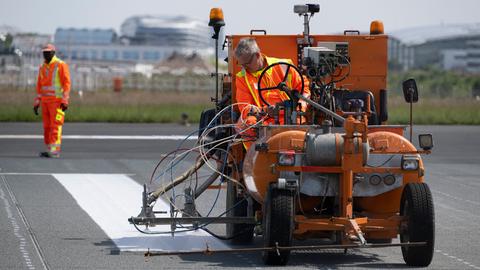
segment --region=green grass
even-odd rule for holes
[[[435,100],[425,100],[413,105],[413,120],[414,124],[420,124],[425,125],[429,124],[452,125],[480,125],[480,101],[460,99],[439,99]],[[409,124],[409,104],[402,102],[394,102],[389,108],[389,124]]]
[[[160,105],[144,105],[140,106],[128,105],[117,106],[113,105],[93,105],[71,106],[66,114],[66,121],[71,122],[112,122],[135,123],[162,123],[179,122],[181,119],[181,114],[186,113],[189,117],[189,122],[198,122],[202,111],[207,106],[203,105],[167,104]],[[22,106],[4,105],[0,107],[0,121],[22,121],[26,122],[35,121],[41,121],[41,116],[35,116],[31,107],[27,106]]]
[[[81,97],[75,92],[71,93],[70,106],[66,114],[66,121],[71,122],[100,122],[159,123],[180,122],[182,113],[187,113],[190,122],[198,122],[202,111],[206,108],[210,108],[214,106],[210,101],[210,93],[200,92],[151,91],[139,91],[126,91],[119,93],[115,93],[108,91],[85,92]],[[3,90],[0,94],[3,97],[0,101],[0,121],[41,121],[41,116],[35,116],[32,108],[34,95],[33,91],[25,91]]]
[[[207,108],[212,108],[213,104],[210,100],[211,93],[199,92],[171,92],[126,91],[121,93],[103,92],[96,92],[86,93],[82,96],[72,95],[70,107],[66,115],[66,122],[108,122],[143,123],[164,123],[179,122],[183,112],[189,116],[189,122],[198,122],[202,111]],[[480,101],[474,99],[458,98],[438,99],[424,98],[413,106],[414,124],[476,125],[480,125]],[[28,91],[0,91],[2,98],[0,102],[0,121],[41,121],[41,116],[34,116],[32,108],[33,93]],[[389,102],[389,124],[407,124],[409,120],[409,105],[403,101],[403,97],[390,97]]]
[[[70,111],[66,121],[81,122],[127,122],[132,123],[136,122],[151,123],[161,123],[176,122],[180,121],[182,113],[187,113],[190,122],[199,122],[200,114],[205,107],[204,105],[166,104],[161,105],[150,105],[134,106],[130,105],[122,106],[114,106],[110,105],[106,106],[91,105],[74,108]]]
[[[198,122],[202,111],[209,106],[205,104],[171,104],[149,105],[120,105],[87,105],[71,106],[66,115],[66,121],[73,122],[113,122],[136,123],[160,123],[179,122],[182,113],[186,113],[189,117],[189,122]],[[480,102],[455,101],[450,104],[446,104],[438,102],[414,104],[413,108],[414,124],[420,124],[468,125],[480,125]],[[33,115],[33,111],[30,106],[8,105],[5,104],[0,107],[0,121],[40,121],[42,117]],[[407,124],[409,121],[409,105],[405,103],[400,104],[392,104],[389,108],[389,124]]]

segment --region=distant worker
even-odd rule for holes
[[[34,101],[34,105],[33,109],[35,114],[38,115],[38,110],[40,106],[43,120],[44,136],[44,140],[47,150],[46,152],[41,152],[39,156],[49,158],[56,158],[60,157],[62,128],[64,122],[65,112],[68,108],[70,88],[71,83],[68,65],[55,55],[56,48],[51,44],[47,44],[42,50],[45,62],[40,66],[39,71],[36,89],[37,95]]]
[[[247,104],[251,104],[265,111],[271,111],[272,108],[267,108],[267,104],[264,103],[260,97],[257,89],[259,76],[266,67],[275,63],[282,62],[292,63],[291,59],[282,59],[270,57],[262,54],[254,38],[245,38],[240,40],[235,50],[235,54],[238,64],[242,66],[242,70],[236,74],[236,102],[244,104],[237,104],[241,114],[237,128],[244,129],[256,123],[257,118],[253,116],[255,110],[253,106]],[[262,81],[268,82],[268,85],[261,84],[261,88],[277,86],[285,78],[285,73],[286,65],[276,65],[270,69],[271,71],[264,74]],[[278,89],[262,92],[262,96],[271,107],[280,102],[289,100],[288,94]],[[301,90],[301,75],[290,68],[286,82],[287,86],[295,91]],[[308,97],[310,96],[308,79],[304,78],[304,83],[303,96]],[[274,119],[270,116],[262,123],[266,125],[274,123]],[[253,135],[251,130],[243,133],[244,138]],[[303,101],[299,101],[303,111],[306,109],[306,105]],[[283,114],[280,114],[279,121],[283,125]],[[245,143],[245,146],[248,150],[250,143]]]

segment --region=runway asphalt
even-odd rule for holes
[[[189,135],[197,126],[186,127],[173,124],[146,124],[66,123],[64,130],[63,152],[61,159],[42,159],[36,156],[43,148],[41,123],[0,123],[0,269],[201,269],[232,268],[249,269],[268,268],[263,265],[260,254],[252,253],[212,255],[187,255],[144,258],[143,253],[132,250],[144,248],[184,248],[192,244],[201,246],[205,241],[213,246],[230,248],[229,244],[200,233],[183,234],[172,239],[169,235],[149,237],[140,236],[126,221],[129,216],[139,214],[141,185],[149,179],[156,164],[167,153],[175,149],[182,142],[181,137],[167,137],[174,135]],[[414,134],[429,132],[434,135],[435,145],[432,154],[425,157],[426,179],[433,193],[436,218],[436,233],[435,254],[430,269],[480,269],[480,237],[477,231],[480,223],[480,146],[480,126],[415,126]],[[399,248],[352,250],[345,254],[341,251],[330,250],[310,252],[295,252],[285,269],[365,269],[406,268]],[[208,191],[205,198],[198,203],[207,210],[215,199],[216,191]],[[132,136],[119,139],[79,138],[72,135],[89,136]],[[32,135],[32,137],[17,139],[7,138],[7,135]],[[185,140],[184,147],[190,147],[195,140]],[[164,140],[147,138],[161,135]],[[220,208],[225,206],[220,198]]]

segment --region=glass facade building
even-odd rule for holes
[[[181,16],[135,16],[127,19],[121,26],[121,35],[126,38],[133,44],[137,45],[172,46],[186,48],[206,48],[212,46],[211,29],[206,22]]]
[[[125,20],[121,27],[121,37],[112,29],[92,29],[58,28],[55,33],[54,41],[60,56],[69,61],[90,61],[156,63],[168,57],[174,53],[189,54],[194,53],[205,56],[211,56],[214,52],[214,41],[211,37],[212,31],[207,22],[180,16],[175,17],[163,16],[134,16]]]
[[[431,66],[447,69],[456,69],[465,70],[471,72],[480,72],[480,67],[474,67],[473,63],[480,62],[479,55],[468,53],[479,50],[474,44],[480,44],[480,24],[458,24],[434,26],[420,27],[406,29],[389,33],[389,61],[395,61],[405,69],[418,68],[425,68]]]
[[[101,44],[106,45],[116,42],[117,36],[113,29],[86,29],[64,28],[58,28],[55,33],[55,43],[68,44],[88,44],[97,45]]]

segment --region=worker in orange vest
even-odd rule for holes
[[[257,123],[259,110],[271,111],[273,106],[277,103],[285,101],[290,99],[286,93],[277,89],[270,90],[262,92],[262,96],[270,106],[270,109],[261,99],[257,90],[259,77],[266,67],[275,63],[284,62],[292,64],[291,59],[281,59],[267,56],[262,54],[254,38],[245,38],[240,40],[235,50],[235,54],[238,64],[242,66],[242,70],[236,74],[236,100],[238,108],[241,114],[237,126],[237,130],[243,130]],[[279,64],[274,66],[262,76],[261,88],[264,88],[276,86],[283,81],[286,73],[286,65]],[[285,82],[287,86],[295,91],[301,91],[301,75],[291,68],[288,74]],[[245,141],[244,144],[247,151],[252,141],[248,142],[249,138],[255,137],[252,129],[240,133]],[[303,96],[308,97],[310,96],[308,79],[304,78]],[[266,125],[274,123],[274,118],[267,116],[262,124]],[[279,116],[280,125],[284,123],[283,110]],[[306,109],[306,104],[303,100],[299,102],[303,111]]]
[[[39,107],[41,107],[43,121],[44,135],[44,141],[46,145],[47,151],[39,153],[41,157],[56,158],[60,157],[62,128],[65,116],[65,112],[68,108],[69,102],[70,85],[71,85],[68,65],[55,55],[56,48],[51,44],[47,44],[42,50],[45,62],[40,66],[39,71],[36,90],[38,95],[35,97],[33,110],[37,116]]]

